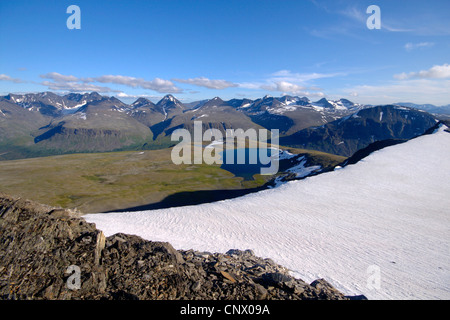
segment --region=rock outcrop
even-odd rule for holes
[[[91,223],[87,223],[78,212],[54,208],[29,201],[0,194],[0,299],[84,299],[95,300],[132,299],[163,300],[186,299],[220,300],[231,299],[239,300],[286,299],[348,299],[322,278],[310,284],[291,276],[288,270],[269,259],[265,259],[255,256],[251,250],[231,250],[224,254],[204,252],[176,250],[168,243],[148,241],[134,235],[118,234],[107,237]]]

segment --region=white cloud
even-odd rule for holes
[[[137,96],[126,94],[128,93],[120,92],[116,94],[116,97],[121,98],[134,98]]]
[[[271,74],[265,79],[259,82],[251,82],[235,83],[230,81],[219,79],[211,79],[204,77],[199,77],[187,79],[174,78],[173,81],[218,90],[234,87],[238,87],[253,90],[261,90],[278,92],[286,94],[309,96],[316,96],[320,97],[324,96],[319,87],[306,85],[308,82],[318,79],[334,77],[346,74],[342,73],[294,73],[289,70],[280,70]],[[179,93],[184,91],[171,81],[158,78],[150,80],[121,75],[105,75],[94,77],[78,77],[71,75],[65,75],[55,72],[50,72],[39,77],[53,81],[43,81],[41,84],[47,86],[52,90],[61,90],[77,92],[86,91],[111,92],[118,92],[119,96],[123,98],[128,98],[123,90],[113,90],[109,87],[97,85],[100,84],[111,84],[122,85],[134,88],[139,88],[153,90],[160,93]]]
[[[430,47],[434,46],[434,43],[430,42],[422,42],[420,43],[406,43],[404,47],[407,51],[411,51],[415,49],[420,48]]]
[[[289,70],[279,70],[279,71],[272,73],[266,81],[266,84],[260,86],[263,90],[277,91],[294,95],[314,97],[323,97],[326,95],[316,86],[307,85],[309,81],[320,79],[346,75],[345,73],[315,73],[317,72],[309,73],[294,73]]]
[[[84,79],[83,81],[90,82],[110,83],[114,84],[118,84],[128,86],[135,88],[139,87],[141,88],[153,90],[162,93],[178,93],[183,91],[174,85],[171,81],[158,78],[151,80],[146,80],[141,78],[137,78],[128,76],[118,75],[104,75],[99,77],[89,78]]]
[[[350,18],[357,21],[358,22],[365,23],[367,19],[368,15],[363,12],[357,8],[355,7],[349,7],[344,10],[339,11],[338,13],[342,15]]]
[[[340,14],[344,16],[348,17],[365,26],[367,20],[370,15],[354,7],[350,7],[345,10],[339,11]],[[381,25],[382,29],[392,32],[409,32],[414,31],[413,29],[409,29],[400,27],[394,27],[387,19],[383,17]],[[394,22],[398,23],[398,20]]]
[[[269,91],[279,92],[283,95],[289,94],[290,95],[306,96],[311,97],[323,97],[325,93],[319,92],[320,88],[314,87],[307,87],[297,84],[285,81],[275,81],[277,82],[255,83],[244,83],[240,85],[240,87],[249,89],[253,89]]]
[[[316,86],[312,86],[308,85],[308,82],[313,80],[333,77],[346,74],[342,73],[294,73],[289,70],[280,70],[273,73],[263,82],[247,82],[239,83],[239,87],[254,90],[261,90],[279,92],[283,94],[287,94],[294,95],[312,97],[323,97],[326,95],[321,91],[322,89]]]
[[[241,88],[246,89],[256,90],[261,89],[261,88],[264,84],[260,82],[242,82],[237,85]]]
[[[55,80],[53,81],[60,82],[71,82],[78,81],[80,80],[76,77],[72,75],[63,75],[59,73],[55,72],[51,72],[43,75],[40,75],[41,78]]]
[[[120,92],[114,95],[118,98],[124,98],[135,99],[139,98],[156,99],[160,99],[163,97],[159,96],[144,94],[128,94],[124,92]]]
[[[239,85],[229,81],[223,80],[214,80],[203,77],[196,77],[198,78],[184,79],[172,79],[175,81],[188,84],[192,84],[198,86],[205,87],[211,89],[225,89],[231,87],[236,87]]]
[[[349,88],[343,89],[341,95],[345,95],[346,94],[351,97],[358,97],[359,103],[380,104],[387,104],[399,102],[428,103],[438,105],[445,105],[449,104],[450,98],[450,80],[422,79],[411,79],[407,80],[393,81],[382,85],[361,85]]]
[[[23,80],[15,78],[13,78],[5,74],[0,74],[0,81],[7,81],[17,83],[22,83],[23,81]]]
[[[450,65],[448,64],[445,64],[441,65],[436,65],[427,70],[423,70],[418,72],[403,73],[394,75],[394,78],[399,80],[418,79],[445,79],[450,78]]]
[[[272,74],[269,80],[274,81],[283,81],[303,83],[313,80],[325,78],[329,78],[333,77],[347,75],[341,72],[337,73],[293,73],[289,70],[281,70]]]
[[[306,91],[306,87],[295,84],[285,81],[279,81],[277,82],[261,86],[262,89],[270,91],[276,91],[289,93],[294,94],[300,94]]]
[[[411,32],[416,31],[413,29],[409,29],[397,27],[395,27],[389,24],[384,21],[382,21],[381,28],[388,31],[393,32]]]
[[[106,83],[123,85],[134,88],[140,88],[152,90],[162,93],[179,93],[184,91],[173,84],[171,81],[158,78],[151,80],[120,75],[104,75],[97,77],[91,77],[81,78],[71,75],[65,75],[55,72],[51,72],[40,76],[41,78],[53,80],[55,82],[45,81],[41,84],[48,86],[51,90],[71,90],[75,92],[84,91],[89,91],[108,92],[107,89],[110,92],[117,92],[117,90],[112,90],[107,87],[98,86],[94,83]]]
[[[109,89],[111,88],[96,85],[87,83],[69,82],[59,82],[43,81],[41,84],[48,87],[50,90],[54,90],[58,91],[60,90],[72,92],[89,92],[93,91],[101,93],[113,92],[115,90]]]

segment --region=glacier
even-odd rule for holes
[[[334,171],[286,183],[278,187],[232,199],[198,205],[139,212],[95,213],[84,215],[85,220],[93,223],[108,236],[119,232],[138,235],[147,240],[169,242],[177,249],[190,249],[214,252],[225,252],[231,249],[251,249],[259,256],[269,258],[290,269],[293,275],[308,282],[322,277],[346,295],[364,295],[369,299],[450,299],[450,134],[444,131],[445,125],[432,134],[421,136],[404,143],[378,150],[359,162]]]

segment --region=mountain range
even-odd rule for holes
[[[429,112],[438,115],[450,115],[450,104],[441,106],[436,106],[432,104],[418,104],[406,102],[405,102],[394,103],[397,105],[413,108]]]
[[[167,95],[156,103],[142,97],[129,105],[114,97],[103,96],[95,92],[82,94],[74,93],[61,95],[51,92],[10,94],[0,97],[0,160],[70,153],[150,149],[169,147],[175,143],[170,140],[171,133],[178,128],[193,130],[193,122],[201,119],[204,129],[216,128],[224,132],[228,129],[241,129],[258,128],[279,129],[282,145],[314,149],[335,154],[347,156],[375,141],[382,139],[409,139],[424,132],[436,123],[435,117],[428,113],[415,109],[418,105],[399,104],[387,106],[373,106],[354,103],[346,99],[332,100],[324,98],[314,102],[305,97],[289,96],[276,97],[266,96],[255,100],[247,99],[232,99],[224,102],[220,97],[188,103],[182,103],[172,95]],[[432,108],[428,105],[423,105],[431,111],[447,111],[446,107]]]
[[[348,157],[353,155],[357,151],[362,149],[375,142],[394,139],[395,140],[408,140],[424,133],[424,128],[430,128],[436,125],[436,119],[431,115],[423,111],[395,105],[386,105],[362,109],[348,116],[327,123],[321,126],[307,128],[299,131],[289,136],[281,137],[279,144],[293,146],[299,148],[317,150]]]

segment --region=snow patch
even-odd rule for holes
[[[296,156],[296,154],[293,154],[286,150],[283,150],[279,149],[279,153],[278,158],[280,160],[290,159]]]
[[[94,223],[108,236],[118,232],[135,234],[152,241],[168,241],[177,249],[193,249],[202,251],[225,252],[232,248],[251,249],[259,256],[271,258],[276,262],[290,269],[293,275],[309,282],[322,277],[346,295],[363,294],[371,299],[450,299],[450,218],[449,214],[450,202],[450,160],[450,134],[443,131],[444,125],[436,133],[419,137],[406,142],[377,151],[356,164],[341,169],[300,180],[288,182],[275,188],[233,199],[199,205],[138,212],[129,212],[85,215],[86,221]],[[380,271],[380,289],[368,286],[370,266],[377,266]]]
[[[315,172],[321,169],[321,166],[313,166],[305,167],[306,161],[306,159],[304,159],[297,165],[292,167],[285,171],[295,174],[296,178],[302,178],[307,176],[314,172]]]
[[[77,109],[86,105],[87,103],[88,102],[83,100],[82,102],[74,106],[70,107],[66,107],[66,109]]]
[[[311,105],[314,110],[319,111],[324,111],[325,108],[324,107],[312,104],[313,105]]]
[[[398,110],[409,110],[407,111],[411,110],[405,107],[399,106],[395,106],[394,108]]]

